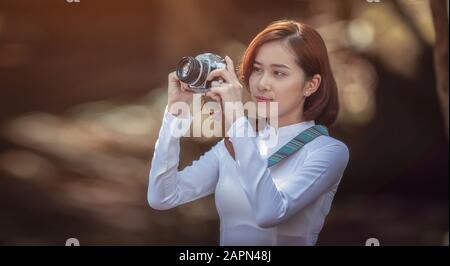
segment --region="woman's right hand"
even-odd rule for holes
[[[178,102],[183,102],[189,105],[192,103],[193,99],[193,92],[188,91],[187,88],[187,84],[184,83],[179,80],[177,76],[175,71],[171,72],[168,76],[168,102],[169,112],[171,111],[171,107],[173,103]]]

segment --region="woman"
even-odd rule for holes
[[[215,200],[220,219],[220,245],[314,245],[322,228],[349,158],[349,152],[345,144],[331,137],[323,135],[316,138],[278,164],[268,168],[267,159],[301,132],[317,124],[329,126],[335,121],[338,111],[338,100],[336,83],[332,74],[325,45],[319,34],[306,24],[283,20],[274,22],[255,37],[245,52],[240,70],[241,80],[235,75],[233,62],[226,56],[227,68],[223,70],[216,70],[210,73],[209,80],[221,78],[221,82],[213,80],[211,89],[207,95],[221,103],[241,101],[243,87],[248,89],[254,102],[278,102],[278,128],[275,133],[279,141],[275,147],[268,147],[267,140],[259,135],[255,137],[230,137],[234,154],[225,145],[228,140],[219,142],[190,166],[178,172],[179,138],[170,134],[171,127],[192,118],[188,117],[178,117],[170,112],[172,104],[178,101],[192,102],[192,94],[186,90],[186,85],[180,83],[174,72],[169,74],[168,103],[152,161],[149,179],[148,200],[151,208],[165,210],[215,193]],[[236,117],[224,116],[230,132],[253,129],[246,117],[241,115]],[[262,130],[270,130],[268,126]]]

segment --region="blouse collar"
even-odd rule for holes
[[[268,124],[265,127],[259,135],[258,141],[258,145],[260,152],[263,157],[267,157],[274,153],[277,150],[299,134],[301,132],[315,125],[314,120],[310,120],[278,128],[274,128]]]
[[[293,137],[297,135],[301,132],[315,125],[315,121],[313,120],[308,120],[310,121],[306,121],[289,125],[277,128],[271,126],[271,125],[267,124],[263,131],[263,135],[265,135],[269,133],[270,132],[275,132],[275,134],[279,137]]]

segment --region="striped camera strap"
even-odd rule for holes
[[[278,163],[286,158],[300,149],[309,142],[320,136],[324,135],[329,136],[328,131],[326,127],[321,125],[315,125],[303,131],[268,158],[268,168]]]
[[[300,133],[268,158],[268,167],[272,167],[300,149],[305,145],[316,138],[323,135],[329,136],[328,130],[325,126],[321,125],[315,125],[305,130]],[[226,137],[224,141],[227,149],[231,156],[235,159],[234,150],[231,141]]]

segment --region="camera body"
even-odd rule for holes
[[[177,66],[176,72],[178,79],[188,85],[188,90],[197,93],[204,93],[209,90],[211,85],[211,81],[207,81],[207,77],[213,70],[226,68],[226,63],[224,59],[218,55],[211,53],[203,53],[193,57],[183,57],[179,62]]]

